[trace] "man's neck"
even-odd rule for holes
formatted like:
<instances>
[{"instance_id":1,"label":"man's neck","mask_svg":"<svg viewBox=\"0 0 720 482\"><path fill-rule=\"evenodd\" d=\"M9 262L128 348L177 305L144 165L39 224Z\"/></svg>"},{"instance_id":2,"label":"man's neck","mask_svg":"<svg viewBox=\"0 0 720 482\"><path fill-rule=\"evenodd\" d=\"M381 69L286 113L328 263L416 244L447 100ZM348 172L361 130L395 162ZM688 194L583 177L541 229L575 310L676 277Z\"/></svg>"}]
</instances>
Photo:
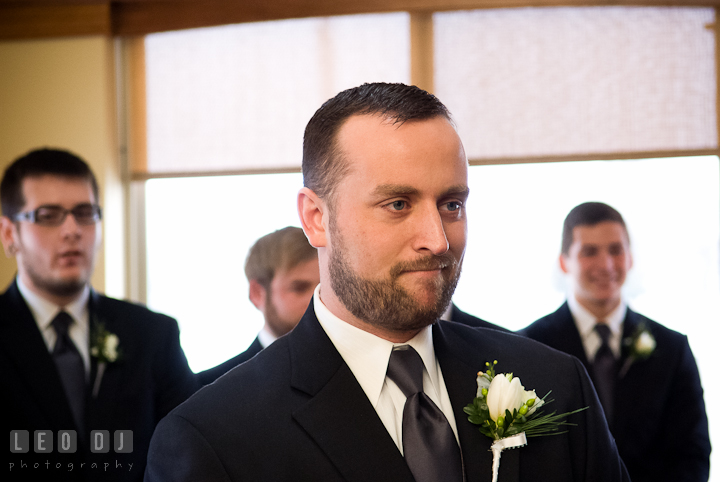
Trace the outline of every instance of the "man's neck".
<instances>
[{"instance_id":1,"label":"man's neck","mask_svg":"<svg viewBox=\"0 0 720 482\"><path fill-rule=\"evenodd\" d=\"M590 300L581 298L576 295L575 296L576 301L583 307L591 313L598 319L604 319L614 310L618 307L621 301L620 298L605 300Z\"/></svg>"},{"instance_id":2,"label":"man's neck","mask_svg":"<svg viewBox=\"0 0 720 482\"><path fill-rule=\"evenodd\" d=\"M58 295L39 288L29 280L18 277L19 282L21 282L23 287L37 296L60 307L64 307L74 302L81 296L87 285L83 285L78 291L67 295Z\"/></svg>"}]
</instances>

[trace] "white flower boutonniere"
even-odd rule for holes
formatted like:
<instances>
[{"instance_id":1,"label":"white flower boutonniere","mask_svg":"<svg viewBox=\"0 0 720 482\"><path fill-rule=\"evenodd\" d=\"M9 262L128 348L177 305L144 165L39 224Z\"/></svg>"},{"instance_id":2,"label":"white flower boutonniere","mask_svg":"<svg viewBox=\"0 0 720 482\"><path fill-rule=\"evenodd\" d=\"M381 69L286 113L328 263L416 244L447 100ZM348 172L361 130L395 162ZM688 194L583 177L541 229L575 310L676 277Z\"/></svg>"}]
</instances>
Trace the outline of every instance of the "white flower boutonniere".
<instances>
[{"instance_id":1,"label":"white flower boutonniere","mask_svg":"<svg viewBox=\"0 0 720 482\"><path fill-rule=\"evenodd\" d=\"M625 375L634 361L648 359L652 354L656 347L656 340L650 331L646 326L644 322L641 322L636 329L632 336L628 337L623 340L623 344L628 348L628 355L619 374L621 378Z\"/></svg>"},{"instance_id":2,"label":"white flower boutonniere","mask_svg":"<svg viewBox=\"0 0 720 482\"><path fill-rule=\"evenodd\" d=\"M117 361L121 354L119 347L119 338L114 334L108 331L102 322L94 321L92 329L92 340L90 352L92 357L96 358L98 362L97 374L95 380L92 394L94 398L97 397L101 380L108 364Z\"/></svg>"},{"instance_id":3,"label":"white flower boutonniere","mask_svg":"<svg viewBox=\"0 0 720 482\"><path fill-rule=\"evenodd\" d=\"M478 373L477 383L478 388L476 397L473 402L464 408L470 422L479 426L479 431L493 440L491 448L493 453L493 482L497 482L501 454L504 449L515 448L527 445L527 437L564 433L557 430L564 425L574 425L564 421L568 416L586 409L587 407L562 414L551 413L544 415L537 409L553 401L546 399L550 392L540 399L533 390L525 390L519 379L511 374L496 374L494 368L498 361L491 363L486 363L487 371Z\"/></svg>"}]
</instances>

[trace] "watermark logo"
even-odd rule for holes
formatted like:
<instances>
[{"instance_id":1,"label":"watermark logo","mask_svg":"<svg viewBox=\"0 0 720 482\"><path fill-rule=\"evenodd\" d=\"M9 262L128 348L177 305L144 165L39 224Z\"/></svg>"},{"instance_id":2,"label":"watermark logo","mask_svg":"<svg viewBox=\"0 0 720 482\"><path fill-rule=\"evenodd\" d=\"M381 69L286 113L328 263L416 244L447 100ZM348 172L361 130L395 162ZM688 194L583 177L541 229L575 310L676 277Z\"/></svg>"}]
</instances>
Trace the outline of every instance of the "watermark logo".
<instances>
[{"instance_id":1,"label":"watermark logo","mask_svg":"<svg viewBox=\"0 0 720 482\"><path fill-rule=\"evenodd\" d=\"M10 435L10 453L19 454L9 464L10 472L19 472L24 473L29 470L52 471L63 471L72 472L76 470L102 471L123 470L132 471L133 463L127 458L118 457L113 463L105 458L87 458L85 462L79 463L73 458L69 457L64 461L60 460L62 455L53 458L52 453L63 454L72 454L78 451L78 439L77 432L73 430L60 430L55 433L50 430L36 430L32 432L27 430L11 430ZM91 454L107 454L111 451L120 454L129 454L133 452L133 432L129 430L116 430L112 434L107 430L92 430L88 442L88 447ZM39 460L37 456L30 456L29 453L42 454L49 454L45 461Z\"/></svg>"},{"instance_id":2,"label":"watermark logo","mask_svg":"<svg viewBox=\"0 0 720 482\"><path fill-rule=\"evenodd\" d=\"M10 453L29 453L32 448L33 453L46 454L56 451L60 453L76 453L78 445L77 432L73 430L59 430L55 436L51 430L34 430L31 442L30 432L26 430L11 430L10 435ZM90 432L89 446L91 453L107 453L112 449L116 453L133 453L133 432L129 430L116 430L111 438L109 430L94 430Z\"/></svg>"}]
</instances>

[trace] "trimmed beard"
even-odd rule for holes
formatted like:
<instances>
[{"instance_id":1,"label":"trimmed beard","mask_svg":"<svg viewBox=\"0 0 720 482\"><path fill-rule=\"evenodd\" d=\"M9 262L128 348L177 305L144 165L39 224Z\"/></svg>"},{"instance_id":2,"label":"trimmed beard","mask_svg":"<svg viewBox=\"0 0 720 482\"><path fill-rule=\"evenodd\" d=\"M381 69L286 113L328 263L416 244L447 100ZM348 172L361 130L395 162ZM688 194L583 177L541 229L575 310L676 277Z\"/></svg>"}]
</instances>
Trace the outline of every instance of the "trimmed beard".
<instances>
[{"instance_id":1,"label":"trimmed beard","mask_svg":"<svg viewBox=\"0 0 720 482\"><path fill-rule=\"evenodd\" d=\"M63 298L69 298L80 294L88 282L88 279L51 280L43 277L36 272L31 265L25 263L25 269L29 278L37 288L45 292L50 293L55 296Z\"/></svg>"},{"instance_id":2,"label":"trimmed beard","mask_svg":"<svg viewBox=\"0 0 720 482\"><path fill-rule=\"evenodd\" d=\"M335 243L329 254L330 285L337 297L351 314L373 326L395 332L419 330L436 322L447 308L450 303L461 273L461 263L448 253L438 256L427 256L414 261L398 263L391 267L388 278L380 280L371 280L363 278L352 269L344 255L345 248L344 243L331 215L330 228ZM435 294L435 301L428 306L421 306L415 298L398 282L399 275L408 270L432 270L442 268L442 277L428 282Z\"/></svg>"}]
</instances>

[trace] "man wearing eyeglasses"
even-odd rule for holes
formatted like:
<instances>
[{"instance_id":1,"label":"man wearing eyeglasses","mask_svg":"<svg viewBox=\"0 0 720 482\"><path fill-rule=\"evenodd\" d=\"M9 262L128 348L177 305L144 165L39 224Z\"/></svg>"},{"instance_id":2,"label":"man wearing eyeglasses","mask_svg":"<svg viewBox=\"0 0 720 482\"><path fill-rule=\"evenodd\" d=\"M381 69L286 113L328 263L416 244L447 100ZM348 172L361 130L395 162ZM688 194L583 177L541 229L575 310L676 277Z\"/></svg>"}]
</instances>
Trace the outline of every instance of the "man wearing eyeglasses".
<instances>
[{"instance_id":1,"label":"man wearing eyeglasses","mask_svg":"<svg viewBox=\"0 0 720 482\"><path fill-rule=\"evenodd\" d=\"M29 480L35 475L52 480L141 480L150 438L155 426L163 416L193 393L197 385L179 343L177 321L139 306L102 296L88 286L101 240L101 213L96 179L84 160L63 150L43 149L27 153L8 167L0 184L1 211L0 236L6 255L17 260L17 277L0 297L0 372L3 378L1 403L4 434L11 433L10 480Z\"/></svg>"}]
</instances>

